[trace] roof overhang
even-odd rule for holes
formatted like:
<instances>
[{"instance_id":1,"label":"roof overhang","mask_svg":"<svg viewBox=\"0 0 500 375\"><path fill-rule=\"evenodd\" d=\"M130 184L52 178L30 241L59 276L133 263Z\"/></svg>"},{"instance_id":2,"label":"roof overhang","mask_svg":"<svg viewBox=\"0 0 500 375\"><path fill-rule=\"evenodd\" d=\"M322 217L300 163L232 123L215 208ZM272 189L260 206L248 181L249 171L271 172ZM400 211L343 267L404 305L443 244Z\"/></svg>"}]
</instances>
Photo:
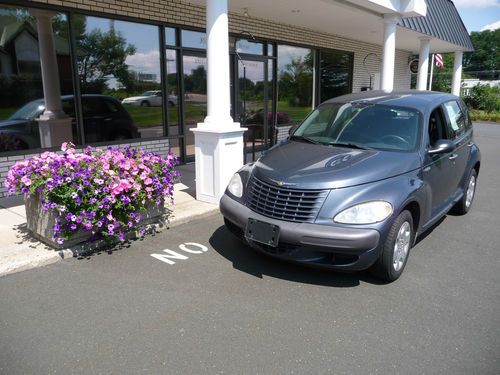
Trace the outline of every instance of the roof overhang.
<instances>
[{"instance_id":1,"label":"roof overhang","mask_svg":"<svg viewBox=\"0 0 500 375\"><path fill-rule=\"evenodd\" d=\"M359 41L381 45L383 37L383 14L398 14L404 17L422 16L428 9L424 0L285 0L228 0L229 12L241 15L247 15L249 20L256 18L299 27L340 36ZM428 37L430 36L398 25L396 37L396 48L402 50L418 53L420 46L419 37ZM449 52L463 50L460 46L432 37L431 46L431 52ZM188 0L193 4L205 6L207 0Z\"/></svg>"}]
</instances>

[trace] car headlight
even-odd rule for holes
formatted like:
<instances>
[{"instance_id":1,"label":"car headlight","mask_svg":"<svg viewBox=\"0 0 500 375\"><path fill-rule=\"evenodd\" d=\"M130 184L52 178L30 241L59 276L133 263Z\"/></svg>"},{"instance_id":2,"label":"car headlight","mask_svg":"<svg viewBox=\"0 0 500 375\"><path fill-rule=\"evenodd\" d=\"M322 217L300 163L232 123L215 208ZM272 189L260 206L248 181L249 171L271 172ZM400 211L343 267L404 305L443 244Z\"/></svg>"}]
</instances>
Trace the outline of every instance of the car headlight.
<instances>
[{"instance_id":1,"label":"car headlight","mask_svg":"<svg viewBox=\"0 0 500 375\"><path fill-rule=\"evenodd\" d=\"M243 185L240 174L239 173L235 173L232 177L229 183L227 188L230 193L235 196L239 198L241 198L243 194Z\"/></svg>"},{"instance_id":2,"label":"car headlight","mask_svg":"<svg viewBox=\"0 0 500 375\"><path fill-rule=\"evenodd\" d=\"M384 220L392 214L393 210L392 206L390 203L383 201L374 201L370 202L359 204L342 211L334 217L334 222L345 224L370 224L380 222Z\"/></svg>"}]
</instances>

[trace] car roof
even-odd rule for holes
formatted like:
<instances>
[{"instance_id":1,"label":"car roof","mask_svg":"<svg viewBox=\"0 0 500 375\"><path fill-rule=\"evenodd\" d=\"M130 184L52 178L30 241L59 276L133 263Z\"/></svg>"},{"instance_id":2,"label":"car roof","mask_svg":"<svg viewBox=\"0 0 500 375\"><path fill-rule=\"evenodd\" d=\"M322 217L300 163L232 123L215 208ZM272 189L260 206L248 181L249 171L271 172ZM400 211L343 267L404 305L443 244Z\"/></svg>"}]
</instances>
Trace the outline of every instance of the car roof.
<instances>
[{"instance_id":1,"label":"car roof","mask_svg":"<svg viewBox=\"0 0 500 375\"><path fill-rule=\"evenodd\" d=\"M326 101L321 104L330 103L348 103L367 102L377 104L389 105L414 108L423 112L425 112L433 108L438 104L450 100L457 99L457 97L451 94L431 91L420 91L416 90L396 91L388 92L376 90L377 91L368 91L340 96Z\"/></svg>"}]
</instances>

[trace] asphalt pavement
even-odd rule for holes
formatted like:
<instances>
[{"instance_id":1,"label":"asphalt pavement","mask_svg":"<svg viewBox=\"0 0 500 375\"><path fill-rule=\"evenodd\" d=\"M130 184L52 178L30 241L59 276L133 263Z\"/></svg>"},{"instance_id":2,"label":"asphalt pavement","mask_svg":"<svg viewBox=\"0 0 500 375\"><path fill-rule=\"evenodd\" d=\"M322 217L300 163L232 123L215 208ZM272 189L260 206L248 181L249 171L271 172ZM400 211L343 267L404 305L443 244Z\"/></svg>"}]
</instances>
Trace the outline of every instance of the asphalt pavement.
<instances>
[{"instance_id":1,"label":"asphalt pavement","mask_svg":"<svg viewBox=\"0 0 500 375\"><path fill-rule=\"evenodd\" d=\"M500 296L499 247L500 125L475 125L476 140L482 150L483 158L476 198L471 211L465 216L447 216L429 232L422 236L412 251L406 270L400 279L390 284L381 283L366 273L341 273L311 269L276 261L252 250L238 241L224 228L221 215L217 214L169 229L111 252L103 252L0 278L0 374L327 374L497 374L500 368Z\"/></svg>"}]
</instances>

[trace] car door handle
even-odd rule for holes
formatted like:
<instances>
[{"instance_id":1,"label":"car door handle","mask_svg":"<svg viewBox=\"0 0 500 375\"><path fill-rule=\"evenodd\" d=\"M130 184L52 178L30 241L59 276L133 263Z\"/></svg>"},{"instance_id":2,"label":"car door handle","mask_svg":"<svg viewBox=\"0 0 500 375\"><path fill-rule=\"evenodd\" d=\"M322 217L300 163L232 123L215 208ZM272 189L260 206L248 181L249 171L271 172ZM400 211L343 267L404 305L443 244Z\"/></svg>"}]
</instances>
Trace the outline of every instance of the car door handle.
<instances>
[{"instance_id":1,"label":"car door handle","mask_svg":"<svg viewBox=\"0 0 500 375\"><path fill-rule=\"evenodd\" d=\"M449 160L455 160L458 156L458 154L453 154L449 156Z\"/></svg>"}]
</instances>

